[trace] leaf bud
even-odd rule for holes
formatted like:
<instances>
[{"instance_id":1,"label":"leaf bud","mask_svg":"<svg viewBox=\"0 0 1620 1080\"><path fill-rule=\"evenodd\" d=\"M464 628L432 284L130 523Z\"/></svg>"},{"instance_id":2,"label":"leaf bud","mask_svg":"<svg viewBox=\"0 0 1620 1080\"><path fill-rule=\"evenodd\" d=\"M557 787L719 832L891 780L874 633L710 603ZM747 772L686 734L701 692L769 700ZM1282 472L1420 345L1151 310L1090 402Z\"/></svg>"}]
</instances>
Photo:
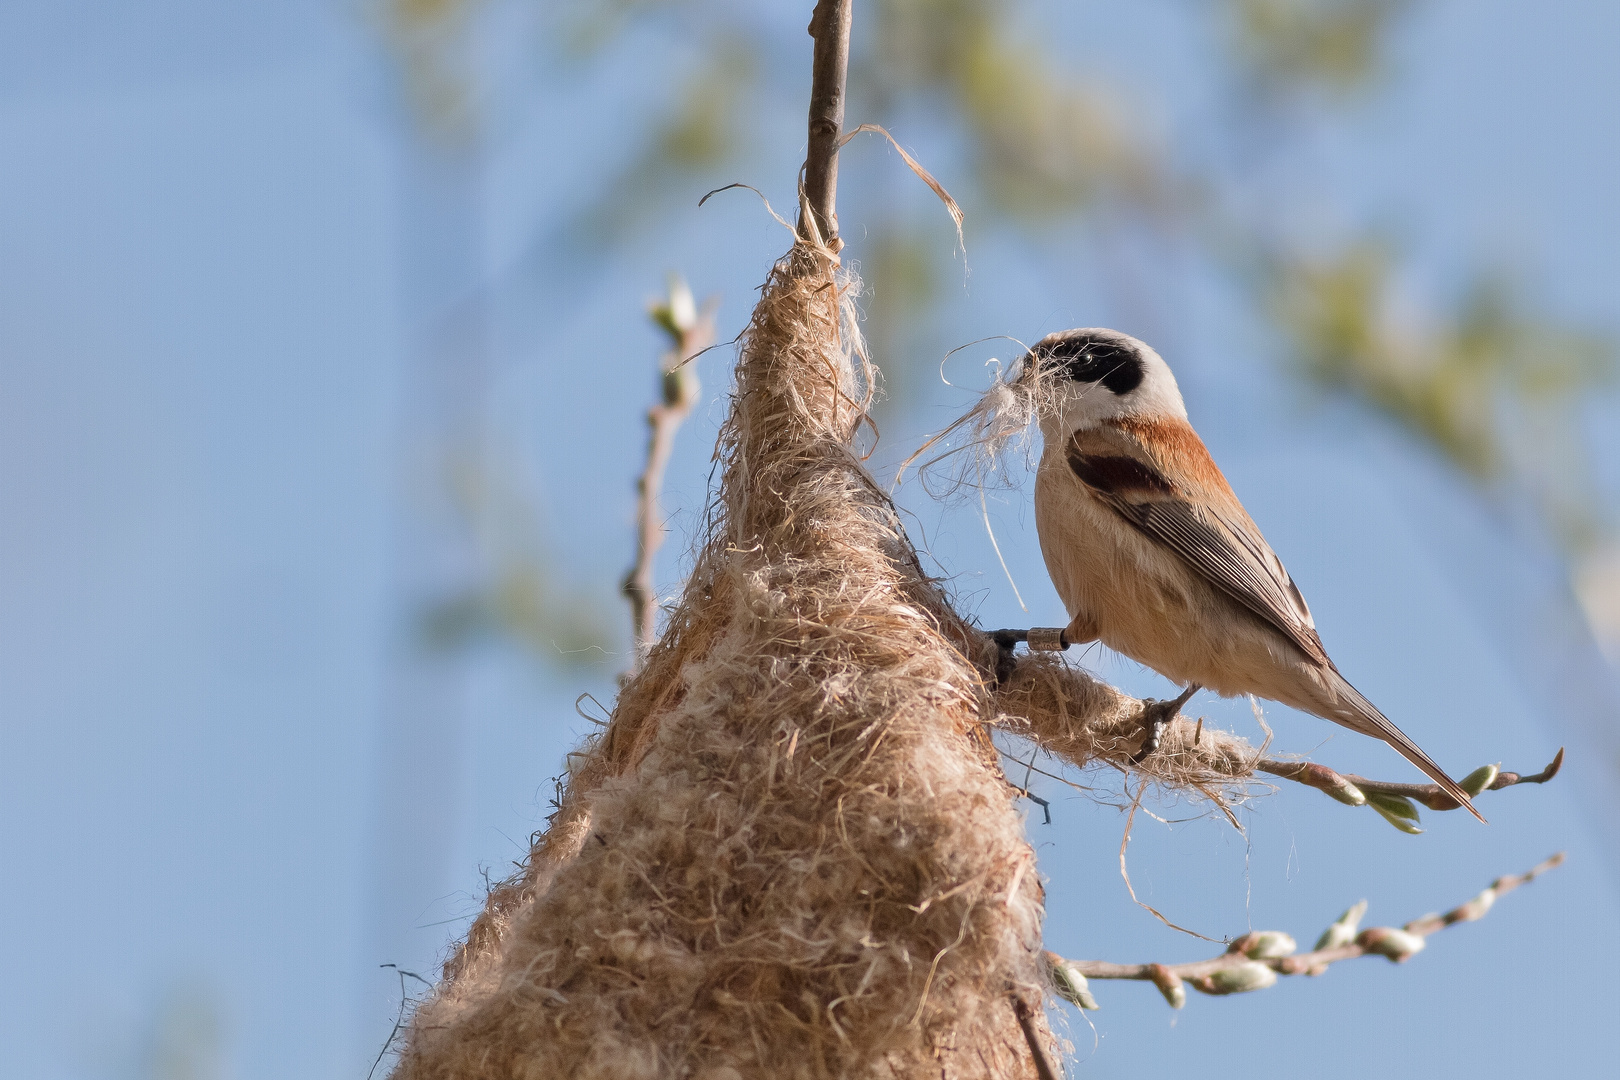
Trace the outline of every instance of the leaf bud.
<instances>
[{"instance_id":1,"label":"leaf bud","mask_svg":"<svg viewBox=\"0 0 1620 1080\"><path fill-rule=\"evenodd\" d=\"M1426 942L1423 937L1405 930L1389 927L1374 927L1363 931L1357 939L1358 943L1369 952L1384 956L1394 962L1403 962L1425 947Z\"/></svg>"},{"instance_id":2,"label":"leaf bud","mask_svg":"<svg viewBox=\"0 0 1620 1080\"><path fill-rule=\"evenodd\" d=\"M1315 950L1319 950L1342 947L1352 942L1356 937L1360 921L1367 908L1367 900L1362 900L1345 911L1340 918L1326 929L1316 943Z\"/></svg>"},{"instance_id":3,"label":"leaf bud","mask_svg":"<svg viewBox=\"0 0 1620 1080\"><path fill-rule=\"evenodd\" d=\"M1243 951L1248 958L1259 960L1280 958L1293 954L1297 949L1297 944L1293 938L1286 933L1278 931L1262 931L1246 935L1249 939Z\"/></svg>"},{"instance_id":4,"label":"leaf bud","mask_svg":"<svg viewBox=\"0 0 1620 1080\"><path fill-rule=\"evenodd\" d=\"M1089 992L1088 981L1072 962L1052 952L1047 952L1046 957L1048 961L1050 978L1060 996L1084 1010L1095 1011L1101 1007Z\"/></svg>"},{"instance_id":5,"label":"leaf bud","mask_svg":"<svg viewBox=\"0 0 1620 1080\"><path fill-rule=\"evenodd\" d=\"M1499 765L1484 765L1470 773L1457 783L1470 797L1477 796L1489 788L1496 779L1499 773Z\"/></svg>"},{"instance_id":6,"label":"leaf bud","mask_svg":"<svg viewBox=\"0 0 1620 1080\"><path fill-rule=\"evenodd\" d=\"M1381 793L1369 793L1367 797L1367 804L1371 806L1392 825L1401 831L1411 834L1420 834L1423 830L1418 825L1419 813L1414 803L1408 797Z\"/></svg>"},{"instance_id":7,"label":"leaf bud","mask_svg":"<svg viewBox=\"0 0 1620 1080\"><path fill-rule=\"evenodd\" d=\"M1193 982L1195 987L1206 993L1220 995L1248 992L1264 989L1274 985L1278 977L1276 972L1264 963L1253 961L1246 961L1237 965L1222 968Z\"/></svg>"},{"instance_id":8,"label":"leaf bud","mask_svg":"<svg viewBox=\"0 0 1620 1080\"><path fill-rule=\"evenodd\" d=\"M1153 981L1169 1005L1174 1009L1181 1009L1186 1005L1187 995L1182 979L1166 965L1156 963L1149 966Z\"/></svg>"},{"instance_id":9,"label":"leaf bud","mask_svg":"<svg viewBox=\"0 0 1620 1080\"><path fill-rule=\"evenodd\" d=\"M1460 906L1447 916L1447 923L1474 921L1483 917L1492 908L1497 896L1497 890L1493 886L1487 888L1471 900Z\"/></svg>"},{"instance_id":10,"label":"leaf bud","mask_svg":"<svg viewBox=\"0 0 1620 1080\"><path fill-rule=\"evenodd\" d=\"M1336 800L1348 805L1356 806L1363 805L1366 801L1366 796L1360 789L1345 777L1328 767L1317 763L1303 763L1301 770L1294 778L1298 781L1317 788Z\"/></svg>"}]
</instances>

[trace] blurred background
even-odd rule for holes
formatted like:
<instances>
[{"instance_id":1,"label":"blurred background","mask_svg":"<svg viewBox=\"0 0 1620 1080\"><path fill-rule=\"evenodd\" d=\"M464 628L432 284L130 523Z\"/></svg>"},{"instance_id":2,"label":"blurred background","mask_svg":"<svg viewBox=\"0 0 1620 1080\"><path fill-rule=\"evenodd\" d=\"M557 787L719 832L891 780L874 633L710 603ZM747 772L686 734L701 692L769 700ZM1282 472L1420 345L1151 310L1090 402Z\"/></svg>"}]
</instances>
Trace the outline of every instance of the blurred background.
<instances>
[{"instance_id":1,"label":"blurred background","mask_svg":"<svg viewBox=\"0 0 1620 1080\"><path fill-rule=\"evenodd\" d=\"M629 613L617 589L633 554L634 489L667 336L646 314L677 275L718 304L718 338L732 339L787 235L748 191L699 196L738 180L792 211L809 79L808 2L581 0L0 0L0 926L0 1061L26 1078L364 1077L425 980L546 819L565 755L607 708L631 656ZM1214 937L1281 928L1304 942L1362 897L1382 924L1445 908L1561 849L1571 862L1397 969L1374 959L1173 1014L1145 984L1094 985L1101 1012L1066 1015L1079 1075L1609 1074L1620 909L1620 402L1615 344L1620 331L1620 8L1600 0L860 0L848 121L884 123L966 210L966 260L940 204L875 135L844 151L839 213L886 386L873 462L882 476L964 410L1023 342L1069 326L1114 325L1152 342L1176 369L1194 422L1311 602L1327 644L1351 679L1456 775L1489 761L1533 773L1568 745L1563 776L1481 799L1492 826L1426 812L1421 837L1292 786L1248 805L1242 834L1195 806L1147 801L1128 853L1136 892L1175 921ZM1126 800L1116 779L1032 761L1030 830L1048 886L1048 946L1075 958L1181 962L1211 951L1132 904L1118 870ZM914 542L985 626L1063 622L1040 561L1021 457L984 489L949 492L950 462L899 489ZM672 529L656 580L672 596L702 516L733 354L722 346L697 361L705 396L680 434L664 495ZM1274 748L1385 779L1418 779L1392 752L1274 705ZM1136 694L1169 696L1154 673L1091 649L1078 661ZM1193 711L1262 739L1251 705L1199 696ZM987 518L1029 611L1023 613L986 534Z\"/></svg>"}]
</instances>

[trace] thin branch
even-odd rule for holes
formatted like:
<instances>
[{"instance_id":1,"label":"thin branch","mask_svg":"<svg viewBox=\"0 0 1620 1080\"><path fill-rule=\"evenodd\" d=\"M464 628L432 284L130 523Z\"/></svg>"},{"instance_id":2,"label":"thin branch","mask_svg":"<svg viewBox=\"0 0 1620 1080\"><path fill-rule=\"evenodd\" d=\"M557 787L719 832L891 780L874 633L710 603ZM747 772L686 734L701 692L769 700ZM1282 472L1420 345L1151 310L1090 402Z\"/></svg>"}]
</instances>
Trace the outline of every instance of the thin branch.
<instances>
[{"instance_id":1,"label":"thin branch","mask_svg":"<svg viewBox=\"0 0 1620 1080\"><path fill-rule=\"evenodd\" d=\"M1042 1044L1034 1022L1031 1008L1023 998L1015 993L1011 998L1016 1017L1031 1052L1038 1080L1058 1080L1057 1072L1049 1059L1046 1049Z\"/></svg>"},{"instance_id":2,"label":"thin branch","mask_svg":"<svg viewBox=\"0 0 1620 1080\"><path fill-rule=\"evenodd\" d=\"M411 1001L405 982L407 977L421 983L431 991L434 985L418 974L401 968L392 963L383 963L379 968L391 968L395 970L400 980L400 1003L398 1015L389 1035L368 1072L367 1080L371 1080L381 1062L393 1045L403 1027L406 1014Z\"/></svg>"},{"instance_id":3,"label":"thin branch","mask_svg":"<svg viewBox=\"0 0 1620 1080\"><path fill-rule=\"evenodd\" d=\"M630 604L635 648L633 671L638 670L657 639L657 607L655 595L654 559L667 534L660 505L662 482L673 448L675 434L698 400L699 384L690 360L713 344L715 303L711 298L700 312L693 303L690 290L682 279L672 278L667 300L650 311L651 318L670 335L673 348L661 358L662 400L647 411L649 435L646 468L637 483L637 558L622 583L622 591Z\"/></svg>"},{"instance_id":4,"label":"thin branch","mask_svg":"<svg viewBox=\"0 0 1620 1080\"><path fill-rule=\"evenodd\" d=\"M1322 790L1341 801L1357 805L1366 800L1355 798L1356 793L1393 796L1412 800L1436 811L1459 809L1460 803L1435 784L1400 783L1373 780L1354 774L1340 774L1325 765L1309 762L1293 762L1262 758L1254 767L1259 770ZM1564 749L1560 748L1552 762L1539 773L1524 775L1510 771L1500 771L1494 766L1484 766L1459 782L1472 796L1487 790L1497 790L1523 783L1545 783L1559 774L1564 756Z\"/></svg>"},{"instance_id":5,"label":"thin branch","mask_svg":"<svg viewBox=\"0 0 1620 1080\"><path fill-rule=\"evenodd\" d=\"M1221 792L1246 796L1246 784L1260 771L1317 789L1348 806L1368 806L1401 832L1420 833L1418 803L1438 811L1457 809L1459 804L1435 785L1386 782L1338 772L1320 763L1272 758L1242 737L1181 715L1163 729L1158 750L1143 756L1141 752L1148 734L1144 703L1107 686L1048 651L1019 654L1008 672L1001 667L1006 653L988 634L981 639L979 662L992 696L999 726L1080 769L1104 763L1151 782L1183 791L1199 791L1232 817ZM1469 796L1526 783L1545 783L1559 773L1563 759L1563 749L1542 772L1525 776L1487 764L1458 780Z\"/></svg>"},{"instance_id":6,"label":"thin branch","mask_svg":"<svg viewBox=\"0 0 1620 1080\"><path fill-rule=\"evenodd\" d=\"M814 226L824 245L835 253L841 249L836 212L837 154L844 121L846 79L852 16L852 0L818 0L808 29L815 42L813 60L813 77L809 111L807 156L804 167L804 201L814 219ZM801 232L808 233L807 224L801 212Z\"/></svg>"},{"instance_id":7,"label":"thin branch","mask_svg":"<svg viewBox=\"0 0 1620 1080\"><path fill-rule=\"evenodd\" d=\"M1374 927L1356 932L1366 901L1353 906L1324 932L1312 951L1297 955L1292 937L1276 931L1251 932L1233 940L1223 955L1187 964L1120 964L1101 961L1070 961L1050 952L1046 953L1054 983L1062 995L1085 1008L1097 1008L1085 984L1091 979L1153 981L1173 1007L1181 1008L1186 998L1184 983L1205 994L1220 995L1263 989L1274 984L1278 975L1321 975L1332 963L1377 954L1399 964L1425 947L1427 937L1446 927L1483 918L1498 898L1561 864L1566 856L1559 852L1523 874L1500 877L1474 898L1443 914L1428 914L1399 927Z\"/></svg>"}]
</instances>

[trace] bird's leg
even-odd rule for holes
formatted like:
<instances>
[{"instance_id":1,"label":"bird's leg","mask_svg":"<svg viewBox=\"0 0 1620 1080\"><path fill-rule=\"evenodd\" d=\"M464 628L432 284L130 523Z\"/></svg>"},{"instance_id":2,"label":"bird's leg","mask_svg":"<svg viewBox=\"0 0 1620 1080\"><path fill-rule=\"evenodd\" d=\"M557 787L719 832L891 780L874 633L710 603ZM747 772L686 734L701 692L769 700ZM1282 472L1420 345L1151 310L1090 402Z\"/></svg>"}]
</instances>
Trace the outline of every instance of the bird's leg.
<instances>
[{"instance_id":1,"label":"bird's leg","mask_svg":"<svg viewBox=\"0 0 1620 1080\"><path fill-rule=\"evenodd\" d=\"M1015 667L1014 650L1017 643L1026 642L1031 651L1064 651L1071 645L1063 628L1036 627L1025 630L1002 629L990 632L990 636L1000 649L996 666L997 685L1005 684Z\"/></svg>"},{"instance_id":2,"label":"bird's leg","mask_svg":"<svg viewBox=\"0 0 1620 1080\"><path fill-rule=\"evenodd\" d=\"M1146 732L1140 748L1131 758L1132 764L1139 764L1159 748L1163 731L1178 714L1180 709L1201 687L1193 682L1176 698L1166 701L1147 699L1143 700L1142 719Z\"/></svg>"}]
</instances>

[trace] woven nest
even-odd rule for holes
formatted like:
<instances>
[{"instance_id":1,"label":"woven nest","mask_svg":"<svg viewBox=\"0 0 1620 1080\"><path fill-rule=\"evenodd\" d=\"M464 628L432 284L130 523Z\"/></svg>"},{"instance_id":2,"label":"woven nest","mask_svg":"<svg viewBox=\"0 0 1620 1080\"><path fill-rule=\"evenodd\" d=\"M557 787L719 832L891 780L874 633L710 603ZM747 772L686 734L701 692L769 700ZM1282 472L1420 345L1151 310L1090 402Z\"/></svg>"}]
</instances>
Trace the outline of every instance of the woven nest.
<instances>
[{"instance_id":1,"label":"woven nest","mask_svg":"<svg viewBox=\"0 0 1620 1080\"><path fill-rule=\"evenodd\" d=\"M923 572L890 503L851 449L872 385L854 321L855 282L824 249L798 244L774 269L741 344L731 413L722 435L723 474L705 543L663 638L622 692L606 728L579 753L552 825L538 838L521 875L494 890L433 995L416 1010L395 1078L639 1078L1035 1077L1031 1037L1057 1057L1041 1011L1048 983L1040 945L1043 894L1013 788L1002 775L988 732L1005 724L1078 765L1102 758L1125 764L1140 742L1139 703L1046 655L1023 659L1004 688L994 687L994 646L957 614L940 587ZM1244 743L1176 721L1145 766L1150 778L1216 795L1221 785L1248 775L1254 754ZM1033 1019L1028 1039L1014 1013L1019 1001Z\"/></svg>"}]
</instances>

